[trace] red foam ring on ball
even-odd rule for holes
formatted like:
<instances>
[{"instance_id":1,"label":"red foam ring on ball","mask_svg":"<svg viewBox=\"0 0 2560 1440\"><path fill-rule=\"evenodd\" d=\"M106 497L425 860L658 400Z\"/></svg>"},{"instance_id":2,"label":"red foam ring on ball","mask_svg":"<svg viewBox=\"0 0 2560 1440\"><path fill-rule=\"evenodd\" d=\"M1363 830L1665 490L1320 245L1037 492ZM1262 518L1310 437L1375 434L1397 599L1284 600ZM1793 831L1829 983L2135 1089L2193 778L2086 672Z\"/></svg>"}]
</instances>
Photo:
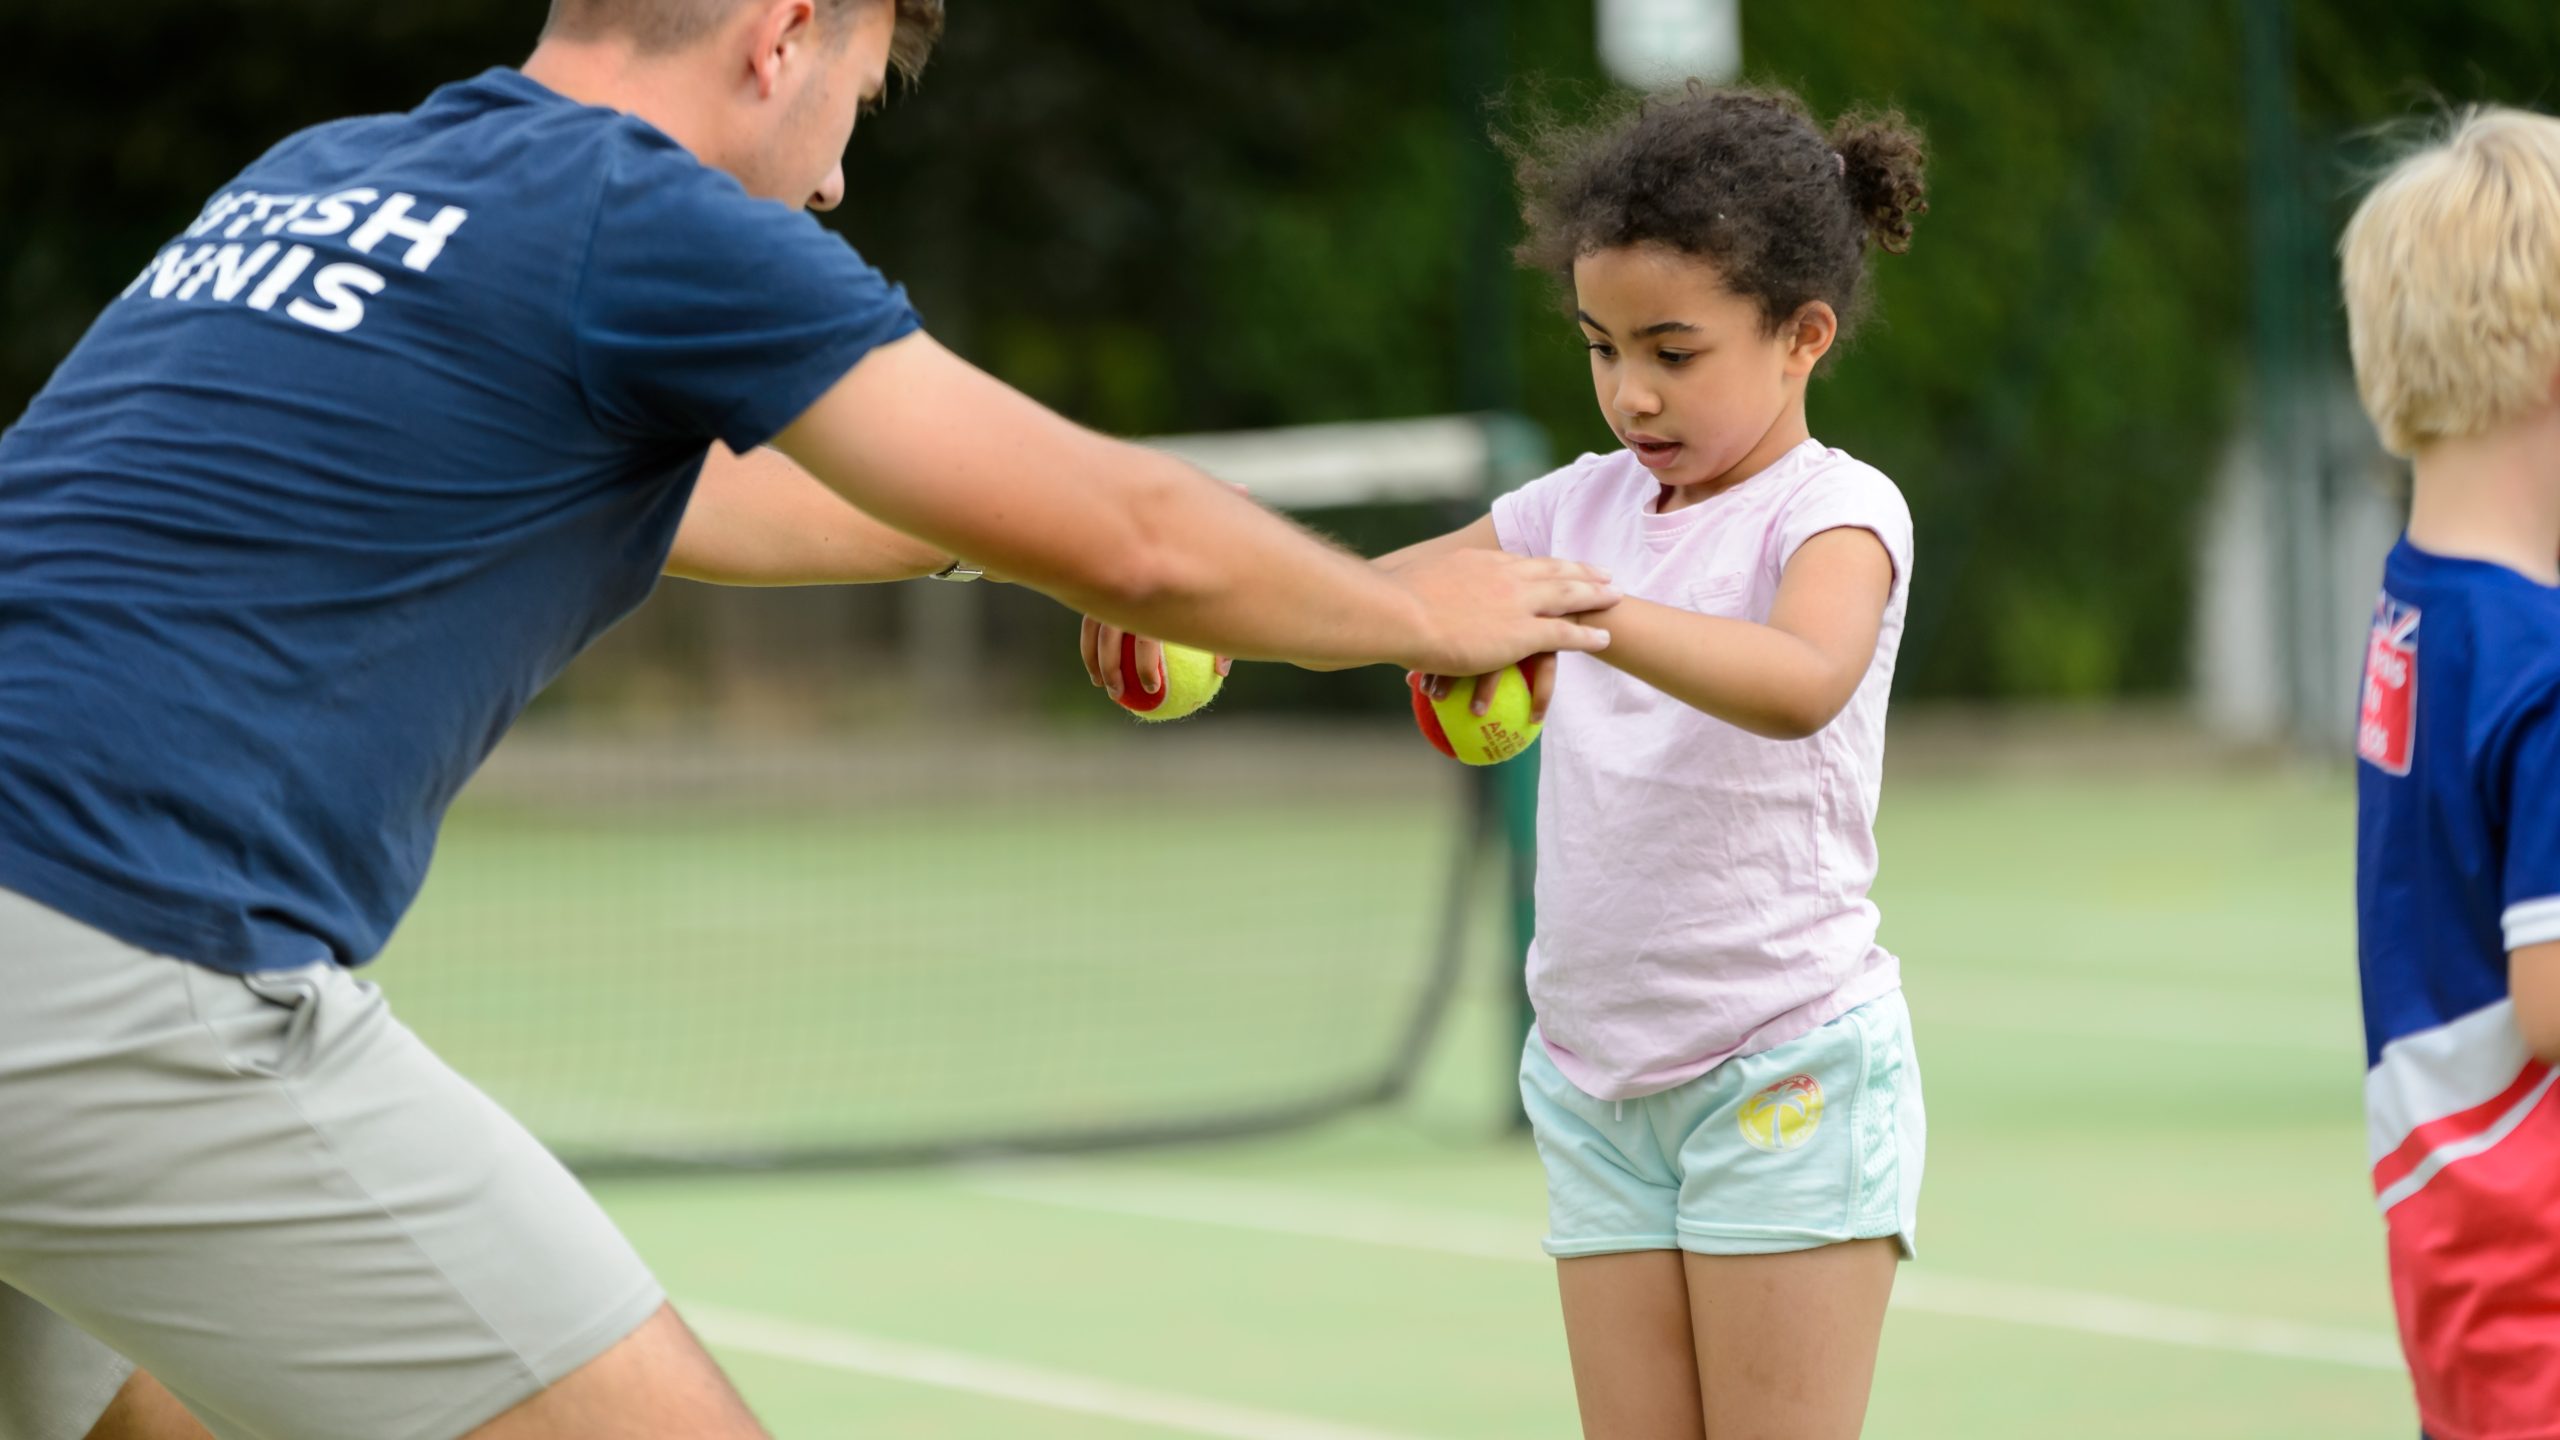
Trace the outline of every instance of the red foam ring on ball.
<instances>
[{"instance_id":1,"label":"red foam ring on ball","mask_svg":"<svg viewBox=\"0 0 2560 1440\"><path fill-rule=\"evenodd\" d=\"M1416 722L1426 740L1444 756L1456 759L1454 750L1431 700L1423 689L1419 676L1409 678Z\"/></svg>"},{"instance_id":2,"label":"red foam ring on ball","mask_svg":"<svg viewBox=\"0 0 2560 1440\"><path fill-rule=\"evenodd\" d=\"M1136 658L1137 636L1124 634L1121 642L1120 665L1122 689L1117 701L1125 708L1138 713L1152 712L1163 705L1169 687L1161 686L1156 692L1149 694L1143 688Z\"/></svg>"}]
</instances>

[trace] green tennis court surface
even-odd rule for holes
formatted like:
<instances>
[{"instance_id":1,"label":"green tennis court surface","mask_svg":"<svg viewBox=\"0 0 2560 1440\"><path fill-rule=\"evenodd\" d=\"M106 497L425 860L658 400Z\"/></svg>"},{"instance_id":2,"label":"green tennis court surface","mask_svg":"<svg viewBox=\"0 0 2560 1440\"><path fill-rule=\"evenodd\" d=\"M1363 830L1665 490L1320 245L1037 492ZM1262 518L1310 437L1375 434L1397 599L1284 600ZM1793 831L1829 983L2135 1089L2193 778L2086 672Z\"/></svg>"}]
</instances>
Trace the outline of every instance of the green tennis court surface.
<instances>
[{"instance_id":1,"label":"green tennis court surface","mask_svg":"<svg viewBox=\"0 0 2560 1440\"><path fill-rule=\"evenodd\" d=\"M1886 941L1904 957L1933 1121L1920 1262L1903 1271L1867 1433L1881 1437L2408 1437L2416 1428L2394 1357L2378 1235L2363 1176L2349 886L2349 797L2335 781L2234 773L2117 779L1902 779L1888 793L1884 831ZM601 1194L782 1437L1244 1436L1254 1440L1492 1440L1572 1434L1572 1403L1548 1264L1535 1250L1544 1192L1527 1143L1496 1133L1506 1044L1494 946L1483 942L1415 1097L1404 1105L1278 1140L973 1167L609 1183ZM621 821L614 844L681 852L699 884L772 897L897 862L885 852L831 851L828 875L775 872L788 832L704 832L667 816ZM1329 906L1275 937L1254 926L1167 936L1184 967L1240 969L1245 1004L1283 995L1274 960L1360 922L1360 909ZM490 811L463 817L441 887L532 865L574 867L588 836ZM573 1035L576 1007L612 983L612 959L591 949L536 1002L540 1028ZM924 1050L973 1044L963 1031L934 1031L878 1062L959 1074ZM1381 812L1357 871L1414 849ZM886 1005L925 981L896 968L848 979L846 997L875 982ZM1360 1004L1392 1011L1416 979L1409 962ZM1177 1088L1225 1083L1213 1067L1152 1081ZM908 831L903 864L946 862ZM1371 918L1421 915L1378 895ZM1238 1054L1268 1081L1281 1056ZM1345 1004L1345 1034L1376 1039Z\"/></svg>"}]
</instances>

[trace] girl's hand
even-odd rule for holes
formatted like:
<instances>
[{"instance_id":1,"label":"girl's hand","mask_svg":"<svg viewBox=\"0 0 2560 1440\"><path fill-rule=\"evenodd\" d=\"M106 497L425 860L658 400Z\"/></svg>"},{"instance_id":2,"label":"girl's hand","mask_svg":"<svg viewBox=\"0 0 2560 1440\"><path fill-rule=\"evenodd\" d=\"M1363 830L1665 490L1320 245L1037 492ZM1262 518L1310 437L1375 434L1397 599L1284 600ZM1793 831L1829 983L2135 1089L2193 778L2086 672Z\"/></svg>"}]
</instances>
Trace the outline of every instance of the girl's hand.
<instances>
[{"instance_id":1,"label":"girl's hand","mask_svg":"<svg viewBox=\"0 0 2560 1440\"><path fill-rule=\"evenodd\" d=\"M1080 652L1091 683L1102 688L1116 702L1123 692L1123 671L1119 663L1125 632L1087 615L1080 625ZM1143 693L1154 694L1163 688L1162 644L1152 638L1136 637L1133 657ZM1222 679L1231 673L1233 661L1224 656L1215 657L1216 674Z\"/></svg>"},{"instance_id":2,"label":"girl's hand","mask_svg":"<svg viewBox=\"0 0 2560 1440\"><path fill-rule=\"evenodd\" d=\"M1531 695L1530 723L1543 723L1553 695L1557 656L1550 652L1529 656L1519 663L1530 685ZM1497 671L1476 677L1469 712L1480 717L1489 712L1493 680L1501 673ZM1445 700L1455 690L1456 678L1438 675L1412 676L1424 693L1434 700Z\"/></svg>"}]
</instances>

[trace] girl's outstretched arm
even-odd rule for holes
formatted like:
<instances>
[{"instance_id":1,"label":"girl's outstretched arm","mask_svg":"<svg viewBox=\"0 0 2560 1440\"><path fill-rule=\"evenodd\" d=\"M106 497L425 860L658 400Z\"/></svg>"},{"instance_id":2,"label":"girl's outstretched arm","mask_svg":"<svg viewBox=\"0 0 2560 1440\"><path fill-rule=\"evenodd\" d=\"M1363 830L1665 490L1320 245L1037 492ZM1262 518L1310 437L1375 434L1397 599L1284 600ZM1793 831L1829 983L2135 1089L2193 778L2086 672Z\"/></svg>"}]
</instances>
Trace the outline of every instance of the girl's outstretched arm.
<instances>
[{"instance_id":1,"label":"girl's outstretched arm","mask_svg":"<svg viewBox=\"0 0 2560 1440\"><path fill-rule=\"evenodd\" d=\"M1801 546L1787 564L1767 624L1710 616L1633 599L1583 622L1610 631L1610 644L1597 658L1712 716L1759 736L1799 740L1823 729L1848 702L1871 664L1895 574L1885 545L1870 531L1843 527L1822 532Z\"/></svg>"},{"instance_id":2,"label":"girl's outstretched arm","mask_svg":"<svg viewBox=\"0 0 2560 1440\"><path fill-rule=\"evenodd\" d=\"M1410 545L1377 558L1372 563L1380 568L1392 571L1416 560L1457 550L1471 548L1497 550L1502 548L1492 516L1488 513L1458 530Z\"/></svg>"}]
</instances>

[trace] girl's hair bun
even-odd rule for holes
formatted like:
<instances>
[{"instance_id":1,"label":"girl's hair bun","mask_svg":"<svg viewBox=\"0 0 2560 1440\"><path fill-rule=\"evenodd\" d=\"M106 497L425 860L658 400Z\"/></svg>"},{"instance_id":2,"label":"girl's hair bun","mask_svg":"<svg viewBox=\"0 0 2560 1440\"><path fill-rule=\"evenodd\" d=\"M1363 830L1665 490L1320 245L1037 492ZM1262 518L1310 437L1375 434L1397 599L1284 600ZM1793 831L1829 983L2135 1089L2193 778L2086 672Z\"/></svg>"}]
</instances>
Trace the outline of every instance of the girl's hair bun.
<instances>
[{"instance_id":1,"label":"girl's hair bun","mask_svg":"<svg viewBox=\"0 0 2560 1440\"><path fill-rule=\"evenodd\" d=\"M1916 217L1926 212L1922 137L1899 111L1849 112L1834 122L1827 138L1838 156L1853 205L1865 223L1870 241L1883 250L1899 254L1908 250Z\"/></svg>"}]
</instances>

